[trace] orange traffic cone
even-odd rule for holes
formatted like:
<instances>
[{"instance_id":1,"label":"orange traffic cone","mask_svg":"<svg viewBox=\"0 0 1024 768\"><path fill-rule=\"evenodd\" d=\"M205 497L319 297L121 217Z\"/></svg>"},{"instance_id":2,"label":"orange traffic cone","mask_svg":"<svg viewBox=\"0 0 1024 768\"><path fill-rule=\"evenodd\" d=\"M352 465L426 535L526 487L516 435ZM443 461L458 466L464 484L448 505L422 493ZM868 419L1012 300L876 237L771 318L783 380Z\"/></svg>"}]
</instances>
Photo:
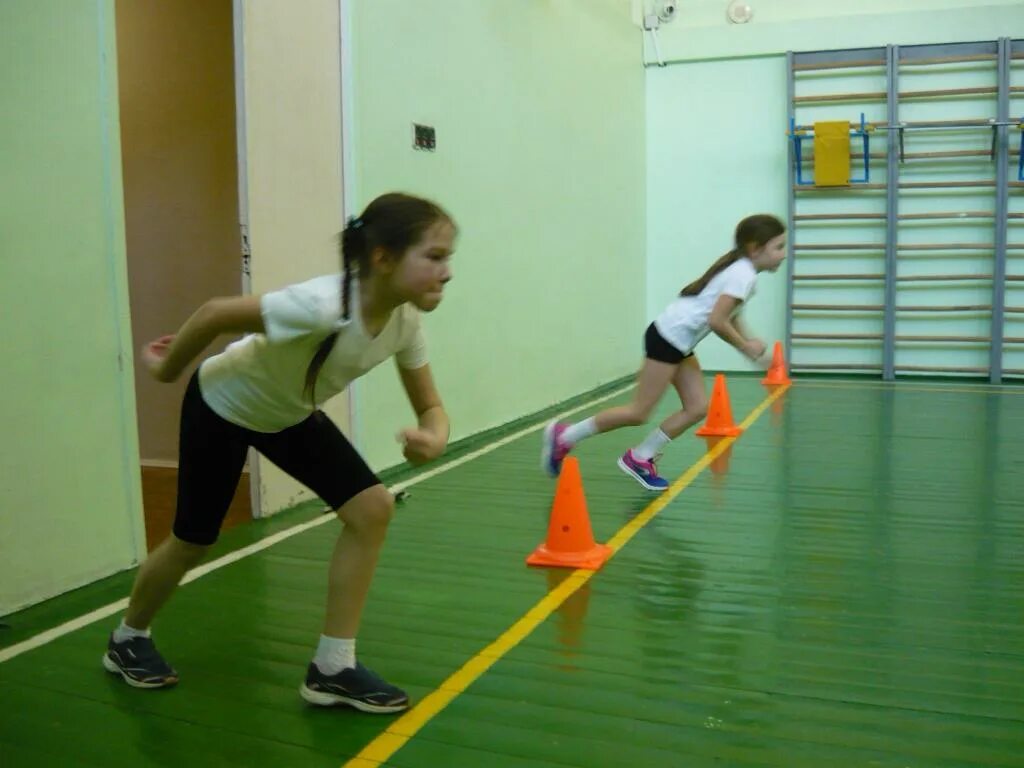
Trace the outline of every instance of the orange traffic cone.
<instances>
[{"instance_id":1,"label":"orange traffic cone","mask_svg":"<svg viewBox=\"0 0 1024 768\"><path fill-rule=\"evenodd\" d=\"M612 553L611 547L595 543L589 519L577 457L570 456L564 460L554 498L546 541L535 549L526 561L529 565L552 566L595 570L599 569Z\"/></svg>"},{"instance_id":2,"label":"orange traffic cone","mask_svg":"<svg viewBox=\"0 0 1024 768\"><path fill-rule=\"evenodd\" d=\"M770 386L787 385L792 383L788 376L781 343L777 341L774 346L772 362L765 377L761 383Z\"/></svg>"},{"instance_id":3,"label":"orange traffic cone","mask_svg":"<svg viewBox=\"0 0 1024 768\"><path fill-rule=\"evenodd\" d=\"M715 377L708 414L704 426L695 432L697 436L736 436L742 433L742 429L734 424L724 374L718 373Z\"/></svg>"}]
</instances>

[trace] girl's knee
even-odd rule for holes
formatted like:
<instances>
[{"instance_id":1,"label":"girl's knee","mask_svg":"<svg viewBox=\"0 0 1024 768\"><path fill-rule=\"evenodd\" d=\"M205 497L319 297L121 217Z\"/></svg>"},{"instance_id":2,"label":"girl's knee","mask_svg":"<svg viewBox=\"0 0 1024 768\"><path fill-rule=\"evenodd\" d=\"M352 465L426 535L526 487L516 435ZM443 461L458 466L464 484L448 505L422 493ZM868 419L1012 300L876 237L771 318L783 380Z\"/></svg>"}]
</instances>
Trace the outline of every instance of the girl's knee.
<instances>
[{"instance_id":1,"label":"girl's knee","mask_svg":"<svg viewBox=\"0 0 1024 768\"><path fill-rule=\"evenodd\" d=\"M653 407L647 407L637 404L633 404L628 409L626 415L626 426L641 426L647 423L650 417Z\"/></svg>"},{"instance_id":2,"label":"girl's knee","mask_svg":"<svg viewBox=\"0 0 1024 768\"><path fill-rule=\"evenodd\" d=\"M197 544L185 541L172 534L169 546L172 556L179 561L184 563L191 567L203 560L210 547L207 545Z\"/></svg>"},{"instance_id":3,"label":"girl's knee","mask_svg":"<svg viewBox=\"0 0 1024 768\"><path fill-rule=\"evenodd\" d=\"M387 527L393 515L395 506L393 495L381 484L368 489L358 494L337 510L337 514L345 524L364 529L382 529Z\"/></svg>"},{"instance_id":4,"label":"girl's knee","mask_svg":"<svg viewBox=\"0 0 1024 768\"><path fill-rule=\"evenodd\" d=\"M704 399L693 403L685 410L689 411L690 415L698 420L702 420L706 417L708 410L708 401Z\"/></svg>"}]
</instances>

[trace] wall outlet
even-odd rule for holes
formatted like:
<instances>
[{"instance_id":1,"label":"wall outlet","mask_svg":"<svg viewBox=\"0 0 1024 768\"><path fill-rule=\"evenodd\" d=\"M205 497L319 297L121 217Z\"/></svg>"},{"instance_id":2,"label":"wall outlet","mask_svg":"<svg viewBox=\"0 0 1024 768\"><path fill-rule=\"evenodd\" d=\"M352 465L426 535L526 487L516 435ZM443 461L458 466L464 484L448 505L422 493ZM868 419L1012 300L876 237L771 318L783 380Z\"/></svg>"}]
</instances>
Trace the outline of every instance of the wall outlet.
<instances>
[{"instance_id":1,"label":"wall outlet","mask_svg":"<svg viewBox=\"0 0 1024 768\"><path fill-rule=\"evenodd\" d=\"M420 124L413 123L413 148L417 150L430 151L435 151L436 147L436 136L434 127Z\"/></svg>"}]
</instances>

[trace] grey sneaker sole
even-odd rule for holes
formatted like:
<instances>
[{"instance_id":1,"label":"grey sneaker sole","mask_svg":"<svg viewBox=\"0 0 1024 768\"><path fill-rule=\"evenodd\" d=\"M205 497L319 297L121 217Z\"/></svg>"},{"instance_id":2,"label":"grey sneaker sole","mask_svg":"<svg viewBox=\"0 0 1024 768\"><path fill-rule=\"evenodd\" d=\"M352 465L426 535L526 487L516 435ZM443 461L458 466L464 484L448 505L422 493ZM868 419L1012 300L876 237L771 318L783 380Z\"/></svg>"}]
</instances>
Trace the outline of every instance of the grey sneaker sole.
<instances>
[{"instance_id":1,"label":"grey sneaker sole","mask_svg":"<svg viewBox=\"0 0 1024 768\"><path fill-rule=\"evenodd\" d=\"M337 694L311 690L304 683L300 688L300 695L306 702L317 706L326 707L342 705L349 706L367 713L383 714L399 712L409 708L409 702L393 705L376 705Z\"/></svg>"},{"instance_id":2,"label":"grey sneaker sole","mask_svg":"<svg viewBox=\"0 0 1024 768\"><path fill-rule=\"evenodd\" d=\"M102 664L106 671L111 673L120 675L127 684L133 687L143 689L151 689L171 687L177 684L177 678L167 681L155 682L143 682L134 679L123 670L105 653L102 658Z\"/></svg>"},{"instance_id":3,"label":"grey sneaker sole","mask_svg":"<svg viewBox=\"0 0 1024 768\"><path fill-rule=\"evenodd\" d=\"M628 466L620 456L617 462L619 468L625 473L634 479L647 490L656 493L661 493L668 489L666 487L658 487L650 485L643 477Z\"/></svg>"}]
</instances>

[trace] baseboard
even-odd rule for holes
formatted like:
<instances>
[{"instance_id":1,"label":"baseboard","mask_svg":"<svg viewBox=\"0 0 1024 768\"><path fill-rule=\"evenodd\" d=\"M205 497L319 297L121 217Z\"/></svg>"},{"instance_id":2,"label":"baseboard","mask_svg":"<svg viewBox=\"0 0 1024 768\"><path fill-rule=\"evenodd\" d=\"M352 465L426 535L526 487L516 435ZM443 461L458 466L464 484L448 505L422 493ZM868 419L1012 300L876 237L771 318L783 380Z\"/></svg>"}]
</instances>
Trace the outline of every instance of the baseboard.
<instances>
[{"instance_id":1,"label":"baseboard","mask_svg":"<svg viewBox=\"0 0 1024 768\"><path fill-rule=\"evenodd\" d=\"M140 466L145 467L175 469L179 468L176 460L140 459Z\"/></svg>"},{"instance_id":2,"label":"baseboard","mask_svg":"<svg viewBox=\"0 0 1024 768\"><path fill-rule=\"evenodd\" d=\"M148 468L169 469L178 470L178 462L176 461L149 459L140 459L140 466ZM248 466L244 466L242 472L244 474L248 474L249 470Z\"/></svg>"}]
</instances>

